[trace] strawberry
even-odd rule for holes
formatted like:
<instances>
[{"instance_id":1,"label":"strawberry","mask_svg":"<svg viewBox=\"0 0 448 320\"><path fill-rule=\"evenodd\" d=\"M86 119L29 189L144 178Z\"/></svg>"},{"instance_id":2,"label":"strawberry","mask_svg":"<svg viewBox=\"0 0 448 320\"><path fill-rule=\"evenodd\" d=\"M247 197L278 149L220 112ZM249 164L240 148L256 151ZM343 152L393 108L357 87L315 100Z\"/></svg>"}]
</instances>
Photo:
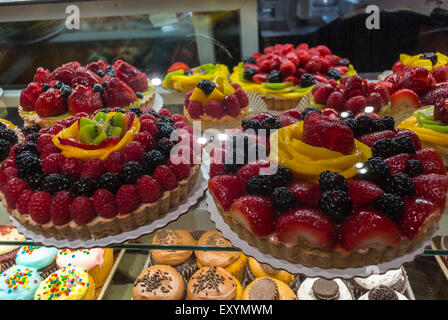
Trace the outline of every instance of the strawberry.
<instances>
[{"instance_id":1,"label":"strawberry","mask_svg":"<svg viewBox=\"0 0 448 320\"><path fill-rule=\"evenodd\" d=\"M354 207L360 207L365 205L371 203L379 197L384 193L382 189L375 184L369 181L363 180L348 180L349 192L349 196L351 199Z\"/></svg>"},{"instance_id":2,"label":"strawberry","mask_svg":"<svg viewBox=\"0 0 448 320\"><path fill-rule=\"evenodd\" d=\"M41 93L42 93L42 89L40 84L36 82L30 82L27 87L21 91L20 98L20 106L26 111L33 111L37 100Z\"/></svg>"},{"instance_id":3,"label":"strawberry","mask_svg":"<svg viewBox=\"0 0 448 320\"><path fill-rule=\"evenodd\" d=\"M102 79L95 73L91 71L84 67L80 67L75 70L75 77L72 79L71 83L71 87L74 88L78 85L81 84L85 86L92 87L96 84L100 84L102 83Z\"/></svg>"},{"instance_id":4,"label":"strawberry","mask_svg":"<svg viewBox=\"0 0 448 320\"><path fill-rule=\"evenodd\" d=\"M390 98L391 104L393 108L400 109L406 109L411 108L415 109L419 107L420 103L418 95L413 91L409 89L400 89L391 95Z\"/></svg>"},{"instance_id":5,"label":"strawberry","mask_svg":"<svg viewBox=\"0 0 448 320\"><path fill-rule=\"evenodd\" d=\"M270 165L268 161L264 160L259 160L252 162L245 165L241 168L239 169L237 175L246 180L248 180L255 176L259 175L261 167L262 168L268 168Z\"/></svg>"},{"instance_id":6,"label":"strawberry","mask_svg":"<svg viewBox=\"0 0 448 320\"><path fill-rule=\"evenodd\" d=\"M268 118L270 118L274 117L271 113L267 112L261 112L252 116L251 118L256 120L260 122L260 123L264 120Z\"/></svg>"},{"instance_id":7,"label":"strawberry","mask_svg":"<svg viewBox=\"0 0 448 320\"><path fill-rule=\"evenodd\" d=\"M435 102L434 109L434 119L444 124L448 124L448 99L439 99Z\"/></svg>"},{"instance_id":8,"label":"strawberry","mask_svg":"<svg viewBox=\"0 0 448 320\"><path fill-rule=\"evenodd\" d=\"M350 69L346 66L338 65L334 66L331 67L339 71L341 75L345 75L349 70Z\"/></svg>"},{"instance_id":9,"label":"strawberry","mask_svg":"<svg viewBox=\"0 0 448 320\"><path fill-rule=\"evenodd\" d=\"M388 158L384 160L391 170L391 174L402 173L404 173L406 169L408 162L409 158L409 154L403 153Z\"/></svg>"},{"instance_id":10,"label":"strawberry","mask_svg":"<svg viewBox=\"0 0 448 320\"><path fill-rule=\"evenodd\" d=\"M342 92L336 91L334 91L334 92L330 94L326 102L327 106L338 111L342 111L344 110L346 101L344 97Z\"/></svg>"},{"instance_id":11,"label":"strawberry","mask_svg":"<svg viewBox=\"0 0 448 320\"><path fill-rule=\"evenodd\" d=\"M384 130L386 131L382 131L366 134L356 138L360 141L360 142L370 147L377 141L383 139L390 138L390 139L395 137L395 133L394 132L389 130Z\"/></svg>"},{"instance_id":12,"label":"strawberry","mask_svg":"<svg viewBox=\"0 0 448 320\"><path fill-rule=\"evenodd\" d=\"M124 82L117 77L111 79L104 91L104 97L106 106L110 108L115 107L121 107L129 105L136 101L137 99L135 92Z\"/></svg>"},{"instance_id":13,"label":"strawberry","mask_svg":"<svg viewBox=\"0 0 448 320\"><path fill-rule=\"evenodd\" d=\"M37 69L33 79L33 82L36 82L42 84L46 83L49 84L52 80L51 72L47 69L45 69L42 67L37 68Z\"/></svg>"},{"instance_id":14,"label":"strawberry","mask_svg":"<svg viewBox=\"0 0 448 320\"><path fill-rule=\"evenodd\" d=\"M446 200L448 188L448 178L446 175L434 174L427 174L412 178L416 186L416 193L418 197L431 201L435 204L443 208L445 207Z\"/></svg>"},{"instance_id":15,"label":"strawberry","mask_svg":"<svg viewBox=\"0 0 448 320\"><path fill-rule=\"evenodd\" d=\"M282 214L276 221L276 229L279 239L284 242L292 245L300 243L300 241L304 240L313 245L326 249L330 249L334 247L336 243L336 233L333 225L328 217L318 210L304 207L300 207L298 208L292 209Z\"/></svg>"},{"instance_id":16,"label":"strawberry","mask_svg":"<svg viewBox=\"0 0 448 320\"><path fill-rule=\"evenodd\" d=\"M186 71L190 69L188 65L182 62L177 62L173 64L169 67L169 68L167 72L168 73L178 70L182 69L182 70Z\"/></svg>"},{"instance_id":17,"label":"strawberry","mask_svg":"<svg viewBox=\"0 0 448 320\"><path fill-rule=\"evenodd\" d=\"M281 114L277 116L278 121L279 120L283 127L288 126L297 122L299 121L295 118L286 114Z\"/></svg>"},{"instance_id":18,"label":"strawberry","mask_svg":"<svg viewBox=\"0 0 448 320\"><path fill-rule=\"evenodd\" d=\"M332 85L326 84L324 85L319 86L319 88L315 91L314 95L314 99L316 103L321 104L327 104L327 100L331 93L332 93L336 90L331 86Z\"/></svg>"},{"instance_id":19,"label":"strawberry","mask_svg":"<svg viewBox=\"0 0 448 320\"><path fill-rule=\"evenodd\" d=\"M67 85L71 84L71 82L75 76L75 71L77 67L72 66L68 67L66 65L62 65L64 66L58 67L53 71L51 75L53 80L60 81Z\"/></svg>"},{"instance_id":20,"label":"strawberry","mask_svg":"<svg viewBox=\"0 0 448 320\"><path fill-rule=\"evenodd\" d=\"M314 112L307 116L304 122L303 129L303 141L311 146L322 147L345 154L350 154L354 146L354 136L352 130L342 121L338 119L334 119Z\"/></svg>"},{"instance_id":21,"label":"strawberry","mask_svg":"<svg viewBox=\"0 0 448 320\"><path fill-rule=\"evenodd\" d=\"M274 224L276 217L275 211L268 200L259 196L245 196L237 199L233 204L230 210L231 211L232 219L243 225L246 229L250 231L255 235L261 237L269 235L274 229Z\"/></svg>"},{"instance_id":22,"label":"strawberry","mask_svg":"<svg viewBox=\"0 0 448 320\"><path fill-rule=\"evenodd\" d=\"M74 115L79 112L85 112L90 114L97 110L102 108L103 106L101 95L98 93L94 93L90 87L81 84L76 86L76 87L72 92L67 101L68 105L68 109L71 114Z\"/></svg>"},{"instance_id":23,"label":"strawberry","mask_svg":"<svg viewBox=\"0 0 448 320\"><path fill-rule=\"evenodd\" d=\"M414 239L420 232L420 230L424 230L426 224L434 215L439 215L441 211L439 207L438 209L435 204L430 201L418 198L413 197L404 199L405 205L405 211L398 224L401 233L409 239Z\"/></svg>"},{"instance_id":24,"label":"strawberry","mask_svg":"<svg viewBox=\"0 0 448 320\"><path fill-rule=\"evenodd\" d=\"M405 135L409 136L411 139L415 148L417 151L421 149L422 148L420 139L416 133L410 130L406 129L397 129L396 137L398 138L399 137Z\"/></svg>"},{"instance_id":25,"label":"strawberry","mask_svg":"<svg viewBox=\"0 0 448 320\"><path fill-rule=\"evenodd\" d=\"M448 98L448 87L444 86L442 82L441 84L437 84L434 88L421 95L420 96L420 101L422 105L434 105L437 100L439 99L443 99Z\"/></svg>"},{"instance_id":26,"label":"strawberry","mask_svg":"<svg viewBox=\"0 0 448 320\"><path fill-rule=\"evenodd\" d=\"M100 59L98 60L87 64L86 68L95 73L96 73L100 70L102 70L106 74L108 63Z\"/></svg>"},{"instance_id":27,"label":"strawberry","mask_svg":"<svg viewBox=\"0 0 448 320\"><path fill-rule=\"evenodd\" d=\"M412 158L421 162L424 170L424 174L428 174L433 173L439 174L446 175L447 171L442 158L436 150L432 148L427 148L417 151L416 154Z\"/></svg>"},{"instance_id":28,"label":"strawberry","mask_svg":"<svg viewBox=\"0 0 448 320\"><path fill-rule=\"evenodd\" d=\"M286 115L290 116L294 118L298 121L301 119L302 115L301 111L297 109L290 109L285 111L284 111L279 114L279 116L282 115Z\"/></svg>"},{"instance_id":29,"label":"strawberry","mask_svg":"<svg viewBox=\"0 0 448 320\"><path fill-rule=\"evenodd\" d=\"M288 189L292 191L298 201L299 201L314 208L318 208L319 207L318 203L322 192L318 184L316 184L309 182L295 182L287 186Z\"/></svg>"},{"instance_id":30,"label":"strawberry","mask_svg":"<svg viewBox=\"0 0 448 320\"><path fill-rule=\"evenodd\" d=\"M322 110L322 114L331 118L338 119L339 119L339 114L335 109L331 108L325 108Z\"/></svg>"},{"instance_id":31,"label":"strawberry","mask_svg":"<svg viewBox=\"0 0 448 320\"><path fill-rule=\"evenodd\" d=\"M344 249L349 251L361 249L375 244L390 245L397 245L400 241L400 233L396 225L387 217L373 210L358 208L354 212L341 227L340 242L341 245Z\"/></svg>"},{"instance_id":32,"label":"strawberry","mask_svg":"<svg viewBox=\"0 0 448 320\"><path fill-rule=\"evenodd\" d=\"M439 82L443 82L448 81L448 68L445 66L439 66L433 70L433 75L436 81Z\"/></svg>"},{"instance_id":33,"label":"strawberry","mask_svg":"<svg viewBox=\"0 0 448 320\"><path fill-rule=\"evenodd\" d=\"M242 196L246 193L246 185L245 180L236 175L222 175L220 176L216 176L210 179L208 185L209 185L209 189L212 194L218 201L224 210L228 210L231 206L235 200Z\"/></svg>"},{"instance_id":34,"label":"strawberry","mask_svg":"<svg viewBox=\"0 0 448 320\"><path fill-rule=\"evenodd\" d=\"M346 109L351 111L355 114L359 113L364 111L367 105L367 102L365 97L361 95L351 97L346 103L345 106Z\"/></svg>"},{"instance_id":35,"label":"strawberry","mask_svg":"<svg viewBox=\"0 0 448 320\"><path fill-rule=\"evenodd\" d=\"M40 95L37 100L35 106L35 110L37 114L41 117L51 117L60 115L66 113L67 109L64 99L63 94L59 89L50 88L45 92Z\"/></svg>"},{"instance_id":36,"label":"strawberry","mask_svg":"<svg viewBox=\"0 0 448 320\"><path fill-rule=\"evenodd\" d=\"M131 88L136 92L145 92L148 88L148 81L146 75L137 68L123 61L122 61L117 68L115 73L115 77L117 77L124 82Z\"/></svg>"}]
</instances>

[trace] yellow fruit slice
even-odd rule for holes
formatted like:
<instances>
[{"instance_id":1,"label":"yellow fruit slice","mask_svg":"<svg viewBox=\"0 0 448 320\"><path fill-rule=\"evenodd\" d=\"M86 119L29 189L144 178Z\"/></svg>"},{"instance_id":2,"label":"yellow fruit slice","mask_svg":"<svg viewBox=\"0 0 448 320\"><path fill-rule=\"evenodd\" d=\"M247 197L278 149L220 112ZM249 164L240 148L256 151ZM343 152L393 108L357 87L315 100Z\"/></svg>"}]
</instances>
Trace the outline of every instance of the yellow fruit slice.
<instances>
[{"instance_id":1,"label":"yellow fruit slice","mask_svg":"<svg viewBox=\"0 0 448 320\"><path fill-rule=\"evenodd\" d=\"M190 97L190 101L197 101L201 102L204 106L206 104L208 100L208 96L200 89L199 88L195 88L193 91L191 96Z\"/></svg>"}]
</instances>

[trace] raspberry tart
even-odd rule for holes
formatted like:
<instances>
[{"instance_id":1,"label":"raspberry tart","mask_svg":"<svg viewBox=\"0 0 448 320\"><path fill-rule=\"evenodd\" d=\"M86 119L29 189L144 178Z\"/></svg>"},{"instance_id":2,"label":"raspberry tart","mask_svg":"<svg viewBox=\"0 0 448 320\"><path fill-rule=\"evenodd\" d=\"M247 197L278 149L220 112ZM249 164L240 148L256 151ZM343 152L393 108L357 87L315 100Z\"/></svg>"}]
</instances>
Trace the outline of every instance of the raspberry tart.
<instances>
[{"instance_id":1,"label":"raspberry tart","mask_svg":"<svg viewBox=\"0 0 448 320\"><path fill-rule=\"evenodd\" d=\"M291 44L278 44L264 48L263 54L258 52L240 62L234 69L230 77L231 82L240 84L243 90L257 93L265 102L270 110L284 110L295 108L299 103L302 97L309 93L315 84L321 82L326 83L331 79L339 80L343 75L352 75L357 74L349 60L335 56L328 47L321 45L311 48L305 42L295 47Z\"/></svg>"},{"instance_id":2,"label":"raspberry tart","mask_svg":"<svg viewBox=\"0 0 448 320\"><path fill-rule=\"evenodd\" d=\"M236 127L240 124L242 119L246 116L249 110L249 100L246 94L238 84L230 84L225 78L220 78L217 83L207 80L200 81L196 87L186 95L184 109L184 114L190 124L194 121L201 121L201 128L204 130L210 128L216 128L217 126Z\"/></svg>"},{"instance_id":3,"label":"raspberry tart","mask_svg":"<svg viewBox=\"0 0 448 320\"><path fill-rule=\"evenodd\" d=\"M231 136L228 143L219 148L214 149L211 155L209 190L223 219L239 237L264 253L309 267L332 268L354 268L386 262L414 251L434 234L446 204L446 196L448 189L448 177L440 155L432 148L423 149L417 135L408 130L395 130L393 118L385 116L369 122L370 128L364 128L366 119L357 120L368 133L355 131L341 119L328 117L317 110L302 114L300 121L284 127L277 118L266 114L257 114L242 123L243 129ZM252 128L252 119L272 126L266 130ZM254 158L254 145L261 150L268 150L269 158L263 158L259 151ZM263 135L269 136L269 142L262 144Z\"/></svg>"},{"instance_id":4,"label":"raspberry tart","mask_svg":"<svg viewBox=\"0 0 448 320\"><path fill-rule=\"evenodd\" d=\"M163 216L186 198L197 180L200 165L193 158L191 127L166 109L162 109L159 113L152 111L140 112L98 112L94 115L80 114L60 121L52 127L40 130L36 143L29 141L16 144L0 170L0 197L9 214L26 228L37 234L57 239L80 240L106 237L135 229ZM175 129L179 124L184 129Z\"/></svg>"},{"instance_id":5,"label":"raspberry tart","mask_svg":"<svg viewBox=\"0 0 448 320\"><path fill-rule=\"evenodd\" d=\"M53 125L61 119L68 118L80 112L91 114L98 110L119 107L125 110L144 110L153 106L155 97L155 87L151 85L145 74L135 67L121 60L116 61L112 66L101 59L83 66L77 61L69 62L51 71L42 67L37 68L33 81L21 92L20 99L19 114L27 125L37 124L42 127L47 128Z\"/></svg>"},{"instance_id":6,"label":"raspberry tart","mask_svg":"<svg viewBox=\"0 0 448 320\"><path fill-rule=\"evenodd\" d=\"M229 71L227 66L220 64L206 64L193 68L191 68L183 62L175 62L167 71L167 73L162 83L163 88L186 94L188 92L194 89L200 81L204 80L215 81L219 78L228 79Z\"/></svg>"}]
</instances>

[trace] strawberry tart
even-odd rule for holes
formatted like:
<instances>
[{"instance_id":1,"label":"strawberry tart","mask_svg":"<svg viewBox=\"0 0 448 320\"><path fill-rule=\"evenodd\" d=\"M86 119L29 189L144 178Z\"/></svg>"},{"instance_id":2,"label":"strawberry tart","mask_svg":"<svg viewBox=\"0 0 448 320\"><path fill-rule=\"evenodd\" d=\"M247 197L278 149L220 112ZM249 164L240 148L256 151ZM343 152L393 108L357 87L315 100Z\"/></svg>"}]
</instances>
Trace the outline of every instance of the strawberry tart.
<instances>
[{"instance_id":1,"label":"strawberry tart","mask_svg":"<svg viewBox=\"0 0 448 320\"><path fill-rule=\"evenodd\" d=\"M349 60L335 56L328 47L321 45L311 48L305 42L295 47L291 44L278 44L264 48L263 54L258 52L240 62L234 69L230 77L231 82L240 84L243 90L254 92L260 96L271 110L287 110L296 107L302 97L309 93L316 83L326 83L331 79L338 80L345 75L352 75L357 74Z\"/></svg>"},{"instance_id":2,"label":"strawberry tart","mask_svg":"<svg viewBox=\"0 0 448 320\"><path fill-rule=\"evenodd\" d=\"M37 124L42 127L47 128L53 125L61 119L68 118L80 112L91 114L98 110L118 107L124 110L144 110L153 106L156 92L144 73L135 67L121 60L117 60L112 66L101 59L83 66L77 61L69 62L51 71L40 66L36 71L33 81L26 88L21 91L20 99L19 114L27 125Z\"/></svg>"},{"instance_id":3,"label":"strawberry tart","mask_svg":"<svg viewBox=\"0 0 448 320\"><path fill-rule=\"evenodd\" d=\"M395 130L393 118L386 116L368 120L366 116L359 123L365 132L355 131L342 119L326 116L319 110L309 110L295 123L283 127L278 118L265 114L257 114L245 122L242 129L229 138L228 143L214 149L211 155L209 190L223 219L239 237L264 253L309 267L332 268L351 268L387 262L411 252L418 248L434 234L446 204L446 196L448 189L448 177L441 156L432 148L422 148L418 136L410 130ZM258 157L250 161L254 145L269 150L269 158ZM260 122L272 125L268 130L254 129L253 124ZM263 146L256 143L263 135L269 136L269 142Z\"/></svg>"},{"instance_id":4,"label":"strawberry tart","mask_svg":"<svg viewBox=\"0 0 448 320\"><path fill-rule=\"evenodd\" d=\"M129 231L161 217L185 199L194 186L199 174L199 164L193 160L191 128L180 118L163 108L158 114L152 110L142 113L100 111L90 116L82 113L70 118L63 119L48 129L41 129L36 140L16 144L0 169L0 197L9 214L26 228L37 234L58 239L81 240L104 237ZM176 129L181 124L182 130Z\"/></svg>"}]
</instances>

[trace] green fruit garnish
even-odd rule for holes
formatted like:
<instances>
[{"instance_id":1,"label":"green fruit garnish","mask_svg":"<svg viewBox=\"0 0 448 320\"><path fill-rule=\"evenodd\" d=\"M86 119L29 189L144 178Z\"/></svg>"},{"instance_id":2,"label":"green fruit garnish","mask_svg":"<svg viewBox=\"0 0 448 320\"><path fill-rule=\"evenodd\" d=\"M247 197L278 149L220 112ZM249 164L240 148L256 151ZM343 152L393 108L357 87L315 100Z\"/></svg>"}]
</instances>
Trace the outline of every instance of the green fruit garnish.
<instances>
[{"instance_id":1,"label":"green fruit garnish","mask_svg":"<svg viewBox=\"0 0 448 320\"><path fill-rule=\"evenodd\" d=\"M266 82L262 83L262 86L268 89L275 90L279 90L283 89L287 87L287 84L282 82L283 83L273 83Z\"/></svg>"},{"instance_id":2,"label":"green fruit garnish","mask_svg":"<svg viewBox=\"0 0 448 320\"><path fill-rule=\"evenodd\" d=\"M438 132L444 133L448 133L448 126L443 126L439 125L429 124L423 123L422 126L424 128Z\"/></svg>"},{"instance_id":3,"label":"green fruit garnish","mask_svg":"<svg viewBox=\"0 0 448 320\"><path fill-rule=\"evenodd\" d=\"M108 117L109 123L109 125L112 127L118 127L122 129L124 132L125 128L125 121L124 116L120 113L116 113L116 114L109 118Z\"/></svg>"},{"instance_id":4,"label":"green fruit garnish","mask_svg":"<svg viewBox=\"0 0 448 320\"><path fill-rule=\"evenodd\" d=\"M184 75L184 71L183 69L179 69L177 70L169 73L165 76L165 81L166 79L167 83L170 83L171 81L171 77L175 75Z\"/></svg>"},{"instance_id":5,"label":"green fruit garnish","mask_svg":"<svg viewBox=\"0 0 448 320\"><path fill-rule=\"evenodd\" d=\"M79 131L80 141L85 144L91 144L94 140L97 134L96 124L86 124L82 126L81 127ZM86 118L81 118L81 122L84 119Z\"/></svg>"},{"instance_id":6,"label":"green fruit garnish","mask_svg":"<svg viewBox=\"0 0 448 320\"><path fill-rule=\"evenodd\" d=\"M102 132L93 140L93 144L97 145L99 144L109 136L105 133L107 132Z\"/></svg>"},{"instance_id":7,"label":"green fruit garnish","mask_svg":"<svg viewBox=\"0 0 448 320\"><path fill-rule=\"evenodd\" d=\"M80 128L81 128L87 125L96 125L95 121L91 119L84 117L80 119Z\"/></svg>"},{"instance_id":8,"label":"green fruit garnish","mask_svg":"<svg viewBox=\"0 0 448 320\"><path fill-rule=\"evenodd\" d=\"M108 136L117 137L121 136L121 135L123 131L121 128L117 127L109 127L107 130L107 134Z\"/></svg>"},{"instance_id":9,"label":"green fruit garnish","mask_svg":"<svg viewBox=\"0 0 448 320\"><path fill-rule=\"evenodd\" d=\"M103 112L99 112L94 118L93 120L98 122L102 122L106 121L107 117L105 113Z\"/></svg>"}]
</instances>

